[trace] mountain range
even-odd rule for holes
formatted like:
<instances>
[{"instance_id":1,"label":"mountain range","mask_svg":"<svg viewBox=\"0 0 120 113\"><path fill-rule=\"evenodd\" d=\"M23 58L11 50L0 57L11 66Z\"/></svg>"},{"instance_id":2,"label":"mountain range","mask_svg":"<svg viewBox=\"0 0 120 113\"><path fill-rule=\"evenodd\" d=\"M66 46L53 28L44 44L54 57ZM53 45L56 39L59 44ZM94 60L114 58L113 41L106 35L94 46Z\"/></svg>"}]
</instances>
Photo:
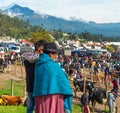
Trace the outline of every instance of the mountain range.
<instances>
[{"instance_id":1,"label":"mountain range","mask_svg":"<svg viewBox=\"0 0 120 113\"><path fill-rule=\"evenodd\" d=\"M78 33L85 32L85 31L89 32L93 34L98 34L106 36L120 37L120 23L104 23L98 24L94 22L90 21L91 22L87 22L80 20L78 20L73 18L70 20L65 19L61 18L60 18L46 14L40 13L33 10L27 7L23 7L19 5L16 4L12 6L3 10L1 9L3 14L10 15L8 16L15 17L15 16L26 21L29 21L31 25L36 26L41 26L48 30L53 30L53 29L57 30L61 29L64 32Z\"/></svg>"}]
</instances>

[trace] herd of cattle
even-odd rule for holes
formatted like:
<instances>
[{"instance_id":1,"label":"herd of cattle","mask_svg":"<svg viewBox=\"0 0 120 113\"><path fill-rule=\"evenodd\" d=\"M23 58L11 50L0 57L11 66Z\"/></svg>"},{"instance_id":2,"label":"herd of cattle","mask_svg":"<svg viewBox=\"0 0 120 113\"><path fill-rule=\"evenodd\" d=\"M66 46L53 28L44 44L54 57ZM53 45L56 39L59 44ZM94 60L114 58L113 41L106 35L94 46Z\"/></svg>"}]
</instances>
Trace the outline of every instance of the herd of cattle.
<instances>
[{"instance_id":1,"label":"herd of cattle","mask_svg":"<svg viewBox=\"0 0 120 113\"><path fill-rule=\"evenodd\" d=\"M95 86L96 82L86 81L86 89L89 90L89 102L91 102L93 108L94 106L95 108L95 103L98 102L100 104L107 104L107 95L108 91L107 93L106 90L102 88L96 87ZM75 80L73 82L75 89L75 97L78 90L79 91L83 92L84 88L84 80L81 81Z\"/></svg>"}]
</instances>

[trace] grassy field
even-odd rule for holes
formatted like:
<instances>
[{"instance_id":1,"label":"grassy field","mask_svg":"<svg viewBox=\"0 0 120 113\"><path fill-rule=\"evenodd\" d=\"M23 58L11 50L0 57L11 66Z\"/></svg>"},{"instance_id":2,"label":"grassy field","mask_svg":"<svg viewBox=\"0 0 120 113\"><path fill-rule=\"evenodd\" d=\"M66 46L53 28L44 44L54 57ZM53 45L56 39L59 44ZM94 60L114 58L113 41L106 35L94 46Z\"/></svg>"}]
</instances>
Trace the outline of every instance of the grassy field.
<instances>
[{"instance_id":1,"label":"grassy field","mask_svg":"<svg viewBox=\"0 0 120 113\"><path fill-rule=\"evenodd\" d=\"M26 107L24 107L21 105L19 106L0 106L0 113L26 113ZM81 109L80 105L77 105L73 104L72 111L72 113L82 113L81 110ZM104 110L100 113L108 113L108 110Z\"/></svg>"},{"instance_id":2,"label":"grassy field","mask_svg":"<svg viewBox=\"0 0 120 113\"><path fill-rule=\"evenodd\" d=\"M21 105L19 106L0 106L0 113L26 113L26 107L24 107ZM24 90L25 92L25 81L14 81L13 84L13 95L15 95L19 96L24 97L25 93ZM9 80L5 81L1 81L0 84L0 95L6 94L11 95L11 80L7 81ZM80 105L77 105L73 104L72 113L81 113L81 109ZM102 111L102 113L107 113L108 111L109 110L106 110Z\"/></svg>"},{"instance_id":3,"label":"grassy field","mask_svg":"<svg viewBox=\"0 0 120 113\"><path fill-rule=\"evenodd\" d=\"M19 106L0 106L0 113L26 113L26 107L24 107L21 105ZM13 84L13 94L19 96L23 97L24 95L24 91L25 81L14 81ZM6 94L11 95L11 80L7 81L3 81L1 82L0 91L0 95ZM80 113L81 112L81 108L80 105L77 105L73 104L72 113Z\"/></svg>"},{"instance_id":4,"label":"grassy field","mask_svg":"<svg viewBox=\"0 0 120 113\"><path fill-rule=\"evenodd\" d=\"M22 106L0 106L0 113L26 113L26 108Z\"/></svg>"},{"instance_id":5,"label":"grassy field","mask_svg":"<svg viewBox=\"0 0 120 113\"><path fill-rule=\"evenodd\" d=\"M0 106L0 113L26 113L26 107L24 107L21 105L19 106ZM79 105L77 105L73 104L73 106L72 113L80 113L81 111L81 109Z\"/></svg>"},{"instance_id":6,"label":"grassy field","mask_svg":"<svg viewBox=\"0 0 120 113\"><path fill-rule=\"evenodd\" d=\"M23 97L24 96L24 92L25 82L23 81L14 81L12 82L13 84L13 95L17 95ZM12 91L11 82L11 80L7 81L9 80L5 81L1 81L0 91L0 95L6 94L11 95Z\"/></svg>"}]
</instances>

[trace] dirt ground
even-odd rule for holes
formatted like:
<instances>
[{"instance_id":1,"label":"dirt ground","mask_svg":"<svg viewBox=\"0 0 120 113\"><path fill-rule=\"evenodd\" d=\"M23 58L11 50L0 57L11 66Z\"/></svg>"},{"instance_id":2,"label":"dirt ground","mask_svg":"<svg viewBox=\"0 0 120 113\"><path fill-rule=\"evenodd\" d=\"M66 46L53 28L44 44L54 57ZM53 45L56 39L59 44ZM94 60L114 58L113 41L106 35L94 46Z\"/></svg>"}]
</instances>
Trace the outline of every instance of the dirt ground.
<instances>
[{"instance_id":1,"label":"dirt ground","mask_svg":"<svg viewBox=\"0 0 120 113\"><path fill-rule=\"evenodd\" d=\"M94 111L94 113L104 113L102 111L106 109L108 110L108 106L103 105L98 103L96 103ZM80 104L79 98L79 96L80 98L82 93L78 93L77 95L78 97L77 98L73 97L73 103L78 104ZM116 102L117 108L117 112L115 113L120 113L120 96L119 94L119 98L117 98ZM91 108L91 103L90 106Z\"/></svg>"},{"instance_id":2,"label":"dirt ground","mask_svg":"<svg viewBox=\"0 0 120 113\"><path fill-rule=\"evenodd\" d=\"M0 80L11 80L9 79L18 80L25 80L25 74L24 65L23 67L20 63L19 65L11 65L11 71L9 72L0 72ZM105 109L105 105L103 105L96 103L95 110L95 112L93 113L103 113L101 111ZM79 99L80 98L82 93L80 91L78 94L77 92L77 97L79 98L74 98L73 96L73 103L80 104ZM116 102L117 108L118 108L116 113L120 113L120 94L119 92L119 96L116 100ZM84 71L83 74L84 75L88 75L89 74L88 71ZM1 82L0 81L0 86L2 86ZM104 87L104 86L105 85L101 86ZM108 109L108 108L106 105L107 109Z\"/></svg>"},{"instance_id":3,"label":"dirt ground","mask_svg":"<svg viewBox=\"0 0 120 113\"><path fill-rule=\"evenodd\" d=\"M108 108L107 104L106 106L98 103L96 103L94 113L102 113L103 110L108 109ZM120 113L120 88L119 86L119 91L118 98L116 100L116 113ZM79 98L81 97L82 93L83 92L78 92L77 94L77 98L73 98L73 102L79 104L80 104ZM88 78L90 80L89 78L92 78L90 76L92 75L90 75L88 70L83 70L85 71L81 74L84 76L86 75L86 80ZM97 87L105 88L105 85L100 83L99 85L97 84L94 86ZM112 88L112 82L109 88L108 86L108 90L109 92ZM90 106L91 106L91 105L90 104Z\"/></svg>"}]
</instances>

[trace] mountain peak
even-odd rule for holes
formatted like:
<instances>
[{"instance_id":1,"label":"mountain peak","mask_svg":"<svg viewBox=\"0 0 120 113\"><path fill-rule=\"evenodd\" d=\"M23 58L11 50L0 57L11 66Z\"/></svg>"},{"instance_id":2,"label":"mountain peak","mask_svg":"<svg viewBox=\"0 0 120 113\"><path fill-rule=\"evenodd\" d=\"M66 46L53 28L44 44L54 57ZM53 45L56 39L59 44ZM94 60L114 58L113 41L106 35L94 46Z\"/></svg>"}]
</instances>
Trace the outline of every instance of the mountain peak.
<instances>
[{"instance_id":1,"label":"mountain peak","mask_svg":"<svg viewBox=\"0 0 120 113\"><path fill-rule=\"evenodd\" d=\"M4 13L9 15L10 17L11 15L10 16L11 13L13 17L14 14L14 16L18 15L17 16L21 15L32 16L35 12L27 7L23 7L17 4L15 4L3 11Z\"/></svg>"},{"instance_id":2,"label":"mountain peak","mask_svg":"<svg viewBox=\"0 0 120 113\"><path fill-rule=\"evenodd\" d=\"M69 17L69 19L67 20L73 21L77 21L87 23L87 21L86 21L81 18L77 18L73 16L74 17Z\"/></svg>"},{"instance_id":3,"label":"mountain peak","mask_svg":"<svg viewBox=\"0 0 120 113\"><path fill-rule=\"evenodd\" d=\"M10 7L12 8L22 8L20 5L16 4L15 4Z\"/></svg>"}]
</instances>

